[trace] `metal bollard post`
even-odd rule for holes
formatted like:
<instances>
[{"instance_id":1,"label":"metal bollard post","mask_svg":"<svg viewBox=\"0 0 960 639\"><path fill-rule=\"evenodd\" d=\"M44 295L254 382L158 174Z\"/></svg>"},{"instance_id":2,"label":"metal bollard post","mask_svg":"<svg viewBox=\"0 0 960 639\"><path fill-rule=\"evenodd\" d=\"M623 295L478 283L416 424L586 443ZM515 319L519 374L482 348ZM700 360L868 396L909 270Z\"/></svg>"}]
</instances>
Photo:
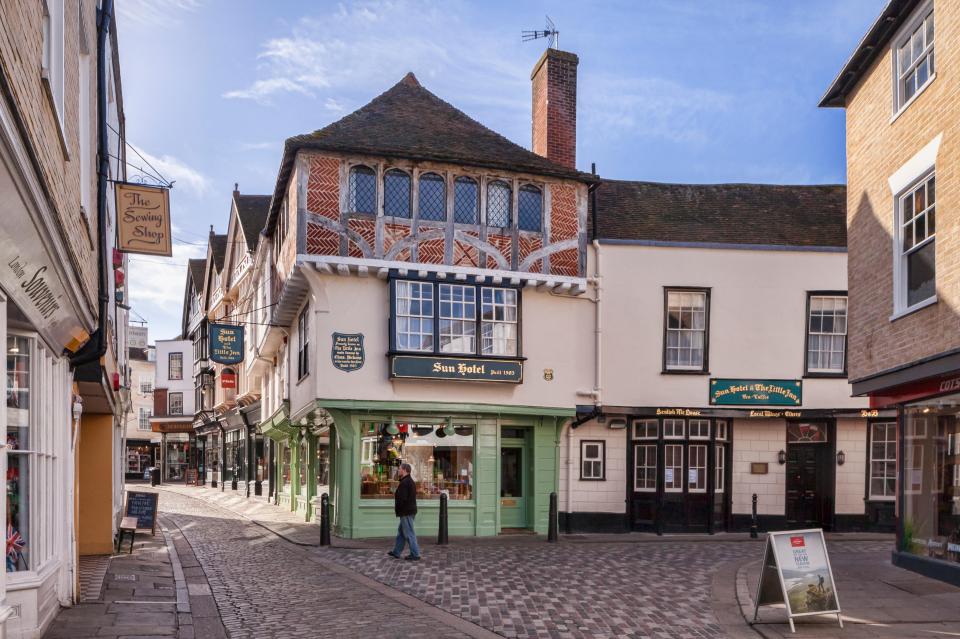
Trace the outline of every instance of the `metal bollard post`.
<instances>
[{"instance_id":1,"label":"metal bollard post","mask_svg":"<svg viewBox=\"0 0 960 639\"><path fill-rule=\"evenodd\" d=\"M321 496L320 515L320 546L329 546L331 542L330 537L329 499L329 494L324 494Z\"/></svg>"},{"instance_id":2,"label":"metal bollard post","mask_svg":"<svg viewBox=\"0 0 960 639\"><path fill-rule=\"evenodd\" d=\"M446 491L443 491L440 496L440 502L439 521L437 541L437 545L448 545L448 495Z\"/></svg>"},{"instance_id":3,"label":"metal bollard post","mask_svg":"<svg viewBox=\"0 0 960 639\"><path fill-rule=\"evenodd\" d=\"M750 532L750 537L754 539L758 538L758 531L757 510L758 496L754 493L752 496L752 516Z\"/></svg>"},{"instance_id":4,"label":"metal bollard post","mask_svg":"<svg viewBox=\"0 0 960 639\"><path fill-rule=\"evenodd\" d=\"M556 492L550 493L549 509L548 542L553 543L558 542L558 496Z\"/></svg>"}]
</instances>

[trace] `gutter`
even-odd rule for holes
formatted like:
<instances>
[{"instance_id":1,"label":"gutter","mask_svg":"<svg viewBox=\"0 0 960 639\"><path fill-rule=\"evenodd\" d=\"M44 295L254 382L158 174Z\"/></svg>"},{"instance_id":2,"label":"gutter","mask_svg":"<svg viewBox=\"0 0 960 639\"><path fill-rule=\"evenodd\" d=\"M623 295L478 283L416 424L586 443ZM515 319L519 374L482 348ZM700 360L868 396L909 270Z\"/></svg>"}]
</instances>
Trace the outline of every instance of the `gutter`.
<instances>
[{"instance_id":1,"label":"gutter","mask_svg":"<svg viewBox=\"0 0 960 639\"><path fill-rule=\"evenodd\" d=\"M113 0L104 0L98 16L97 58L98 156L98 199L97 206L98 264L98 326L93 337L74 355L70 358L71 369L75 369L85 364L99 360L106 352L108 346L106 333L109 309L109 286L106 263L107 255L106 231L109 158L107 116L107 74L106 53L107 39L110 32L113 13Z\"/></svg>"}]
</instances>

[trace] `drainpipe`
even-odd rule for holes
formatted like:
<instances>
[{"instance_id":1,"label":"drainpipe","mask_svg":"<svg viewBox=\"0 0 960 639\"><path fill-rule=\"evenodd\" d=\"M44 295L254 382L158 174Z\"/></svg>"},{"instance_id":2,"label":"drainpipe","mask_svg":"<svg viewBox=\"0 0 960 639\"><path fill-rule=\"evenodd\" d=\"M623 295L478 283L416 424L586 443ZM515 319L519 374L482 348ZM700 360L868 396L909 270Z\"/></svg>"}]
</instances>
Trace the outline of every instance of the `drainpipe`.
<instances>
[{"instance_id":1,"label":"drainpipe","mask_svg":"<svg viewBox=\"0 0 960 639\"><path fill-rule=\"evenodd\" d=\"M107 352L107 324L109 308L109 286L106 263L107 257L106 232L108 175L109 171L109 147L107 117L107 73L106 50L108 35L110 31L113 12L113 0L104 0L99 16L97 51L97 64L98 142L98 200L97 204L98 266L98 301L99 309L98 326L93 336L70 360L71 369L75 369L84 364L98 360Z\"/></svg>"}]
</instances>

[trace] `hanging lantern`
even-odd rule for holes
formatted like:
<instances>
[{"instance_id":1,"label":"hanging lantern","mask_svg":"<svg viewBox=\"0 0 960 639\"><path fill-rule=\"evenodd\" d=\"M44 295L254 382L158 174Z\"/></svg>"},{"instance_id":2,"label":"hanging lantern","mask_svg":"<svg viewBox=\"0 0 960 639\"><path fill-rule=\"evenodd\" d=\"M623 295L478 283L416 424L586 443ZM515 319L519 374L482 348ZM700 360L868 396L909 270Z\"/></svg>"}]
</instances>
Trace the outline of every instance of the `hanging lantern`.
<instances>
[{"instance_id":1,"label":"hanging lantern","mask_svg":"<svg viewBox=\"0 0 960 639\"><path fill-rule=\"evenodd\" d=\"M385 430L386 434L395 435L399 434L399 429L396 424L395 419L391 418L390 423L386 426Z\"/></svg>"},{"instance_id":2,"label":"hanging lantern","mask_svg":"<svg viewBox=\"0 0 960 639\"><path fill-rule=\"evenodd\" d=\"M452 417L447 419L447 422L445 426L442 430L445 436L453 436L456 434L454 426Z\"/></svg>"}]
</instances>

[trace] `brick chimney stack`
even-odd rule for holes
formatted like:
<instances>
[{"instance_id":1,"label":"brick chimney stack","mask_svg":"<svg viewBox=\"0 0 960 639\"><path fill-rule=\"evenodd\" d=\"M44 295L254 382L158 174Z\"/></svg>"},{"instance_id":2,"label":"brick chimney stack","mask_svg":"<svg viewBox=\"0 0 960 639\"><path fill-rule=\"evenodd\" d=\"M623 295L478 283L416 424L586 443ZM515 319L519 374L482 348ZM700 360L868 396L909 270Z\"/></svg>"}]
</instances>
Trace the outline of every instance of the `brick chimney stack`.
<instances>
[{"instance_id":1,"label":"brick chimney stack","mask_svg":"<svg viewBox=\"0 0 960 639\"><path fill-rule=\"evenodd\" d=\"M578 55L548 47L535 66L531 74L532 88L532 151L570 169L576 169L576 112Z\"/></svg>"}]
</instances>

